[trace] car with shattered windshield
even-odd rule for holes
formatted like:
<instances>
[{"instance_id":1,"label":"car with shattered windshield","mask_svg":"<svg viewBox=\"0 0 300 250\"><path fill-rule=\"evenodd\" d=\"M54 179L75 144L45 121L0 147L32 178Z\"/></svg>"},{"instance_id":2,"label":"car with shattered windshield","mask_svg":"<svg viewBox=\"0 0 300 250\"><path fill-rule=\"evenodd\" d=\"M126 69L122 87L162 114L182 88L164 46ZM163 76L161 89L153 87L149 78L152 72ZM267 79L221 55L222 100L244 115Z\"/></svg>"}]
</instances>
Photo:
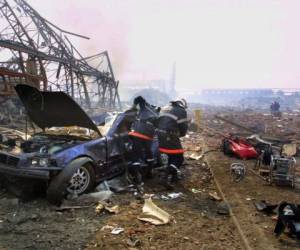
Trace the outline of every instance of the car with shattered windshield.
<instances>
[{"instance_id":1,"label":"car with shattered windshield","mask_svg":"<svg viewBox=\"0 0 300 250\"><path fill-rule=\"evenodd\" d=\"M30 86L18 84L15 89L29 117L28 127L33 123L41 129L30 135L25 135L10 139L0 141L0 163L1 183L15 177L28 180L38 180L46 183L47 191L47 197L50 202L58 204L68 194L82 194L91 190L102 180L109 179L122 173L130 163L131 143L127 133L135 116L135 112L131 111L102 117L103 122L98 126L72 98L63 92L43 92Z\"/></svg>"}]
</instances>

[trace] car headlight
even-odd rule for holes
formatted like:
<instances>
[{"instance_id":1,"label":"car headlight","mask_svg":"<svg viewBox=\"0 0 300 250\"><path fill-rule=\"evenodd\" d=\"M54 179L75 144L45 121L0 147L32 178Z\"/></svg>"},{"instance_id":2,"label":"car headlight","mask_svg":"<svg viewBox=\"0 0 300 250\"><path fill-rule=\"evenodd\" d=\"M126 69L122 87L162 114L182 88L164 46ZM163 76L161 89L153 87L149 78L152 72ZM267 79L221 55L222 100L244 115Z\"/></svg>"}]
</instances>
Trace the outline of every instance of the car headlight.
<instances>
[{"instance_id":1,"label":"car headlight","mask_svg":"<svg viewBox=\"0 0 300 250\"><path fill-rule=\"evenodd\" d=\"M31 161L31 165L35 165L34 166L38 165L39 161L36 159L32 159Z\"/></svg>"},{"instance_id":2,"label":"car headlight","mask_svg":"<svg viewBox=\"0 0 300 250\"><path fill-rule=\"evenodd\" d=\"M47 167L49 164L49 160L45 158L41 158L39 161L39 165L43 167Z\"/></svg>"},{"instance_id":3,"label":"car headlight","mask_svg":"<svg viewBox=\"0 0 300 250\"><path fill-rule=\"evenodd\" d=\"M31 161L31 165L35 166L36 167L47 167L49 164L49 159L45 158L35 158L37 159L32 159Z\"/></svg>"}]
</instances>

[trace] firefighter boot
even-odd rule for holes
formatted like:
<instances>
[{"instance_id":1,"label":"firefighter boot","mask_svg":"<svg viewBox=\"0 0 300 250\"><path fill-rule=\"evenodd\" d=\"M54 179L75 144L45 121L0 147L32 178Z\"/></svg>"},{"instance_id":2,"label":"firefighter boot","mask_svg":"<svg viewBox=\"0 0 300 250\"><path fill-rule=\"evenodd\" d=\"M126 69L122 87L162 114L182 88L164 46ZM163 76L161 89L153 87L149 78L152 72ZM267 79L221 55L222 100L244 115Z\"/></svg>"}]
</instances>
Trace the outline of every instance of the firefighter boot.
<instances>
[{"instance_id":1,"label":"firefighter boot","mask_svg":"<svg viewBox=\"0 0 300 250\"><path fill-rule=\"evenodd\" d=\"M172 176L173 176L170 170L169 165L162 174L160 181L161 185L165 187L165 188L169 190L173 190L174 188L174 186L172 184Z\"/></svg>"},{"instance_id":2,"label":"firefighter boot","mask_svg":"<svg viewBox=\"0 0 300 250\"><path fill-rule=\"evenodd\" d=\"M146 161L147 165L145 178L146 177L148 179L152 179L153 177L153 171L154 163L154 159L147 159Z\"/></svg>"},{"instance_id":3,"label":"firefighter boot","mask_svg":"<svg viewBox=\"0 0 300 250\"><path fill-rule=\"evenodd\" d=\"M169 166L171 174L172 174L172 179L170 180L174 183L177 182L183 178L182 172L181 172L179 168L177 168L174 164L170 164Z\"/></svg>"}]
</instances>

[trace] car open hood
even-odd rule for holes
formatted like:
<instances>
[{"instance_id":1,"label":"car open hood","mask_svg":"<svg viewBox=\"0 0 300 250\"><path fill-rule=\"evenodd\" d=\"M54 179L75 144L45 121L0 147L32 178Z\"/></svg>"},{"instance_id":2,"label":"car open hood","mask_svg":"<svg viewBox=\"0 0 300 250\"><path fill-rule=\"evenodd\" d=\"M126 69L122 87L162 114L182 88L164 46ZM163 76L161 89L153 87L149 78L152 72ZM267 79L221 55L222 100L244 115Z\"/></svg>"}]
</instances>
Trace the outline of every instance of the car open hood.
<instances>
[{"instance_id":1,"label":"car open hood","mask_svg":"<svg viewBox=\"0 0 300 250\"><path fill-rule=\"evenodd\" d=\"M101 135L97 127L85 112L70 96L63 92L43 92L33 87L24 84L20 84L15 87L15 89L25 108L30 119L39 127L43 129L53 127L78 126L94 130L100 135Z\"/></svg>"}]
</instances>

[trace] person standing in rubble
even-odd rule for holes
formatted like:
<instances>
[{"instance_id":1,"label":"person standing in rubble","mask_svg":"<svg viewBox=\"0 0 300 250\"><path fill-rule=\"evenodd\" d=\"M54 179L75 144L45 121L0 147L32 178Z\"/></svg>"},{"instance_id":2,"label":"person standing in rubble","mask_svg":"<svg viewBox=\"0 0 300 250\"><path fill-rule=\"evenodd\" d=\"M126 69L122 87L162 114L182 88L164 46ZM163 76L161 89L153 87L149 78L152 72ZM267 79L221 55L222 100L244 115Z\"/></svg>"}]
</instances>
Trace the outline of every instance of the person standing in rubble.
<instances>
[{"instance_id":1,"label":"person standing in rubble","mask_svg":"<svg viewBox=\"0 0 300 250\"><path fill-rule=\"evenodd\" d=\"M155 131L155 127L158 117L160 108L158 108L146 102L146 100L141 96L139 96L134 99L134 107L138 108L136 118L132 125L131 130L129 133L132 139L133 143L133 162L131 167L131 171L133 176L133 182L138 187L138 191L142 192L143 188L142 176L144 175L150 177L152 176L152 169L154 164L154 160L152 151L151 147Z\"/></svg>"},{"instance_id":2,"label":"person standing in rubble","mask_svg":"<svg viewBox=\"0 0 300 250\"><path fill-rule=\"evenodd\" d=\"M275 116L280 116L280 105L278 101L274 101L270 106L271 114Z\"/></svg>"},{"instance_id":3,"label":"person standing in rubble","mask_svg":"<svg viewBox=\"0 0 300 250\"><path fill-rule=\"evenodd\" d=\"M183 99L179 100L171 101L170 104L163 108L162 109L159 117L158 124L158 130L157 128L159 143L159 149L160 153L165 153L168 157L168 165L163 175L161 180L163 185L164 185L168 188L173 188L172 183L176 182L182 178L180 168L183 163L184 159L183 155L184 151L181 144L180 137L185 136L188 128L187 106L187 102Z\"/></svg>"},{"instance_id":4,"label":"person standing in rubble","mask_svg":"<svg viewBox=\"0 0 300 250\"><path fill-rule=\"evenodd\" d=\"M275 101L271 104L270 109L272 110L270 111L277 112L280 110L280 106L279 102Z\"/></svg>"}]
</instances>

